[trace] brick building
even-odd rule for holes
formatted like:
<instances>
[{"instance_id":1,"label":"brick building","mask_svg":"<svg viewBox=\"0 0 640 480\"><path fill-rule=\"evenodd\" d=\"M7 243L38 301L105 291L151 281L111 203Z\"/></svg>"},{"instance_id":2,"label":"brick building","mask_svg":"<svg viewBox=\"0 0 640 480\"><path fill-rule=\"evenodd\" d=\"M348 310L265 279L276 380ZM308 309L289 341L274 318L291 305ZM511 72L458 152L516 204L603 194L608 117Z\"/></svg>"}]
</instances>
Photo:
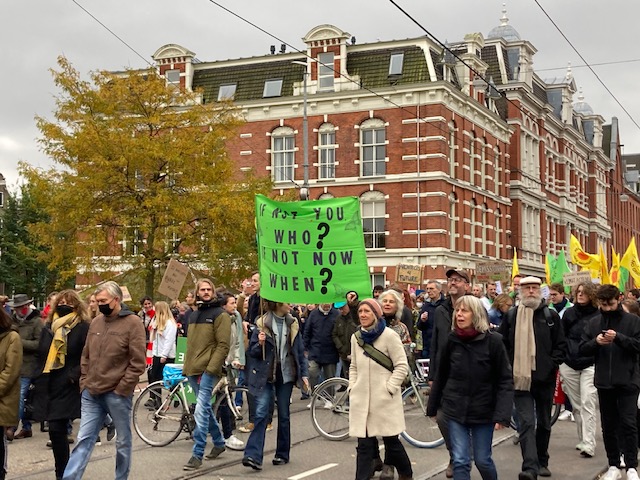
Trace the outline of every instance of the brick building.
<instances>
[{"instance_id":1,"label":"brick building","mask_svg":"<svg viewBox=\"0 0 640 480\"><path fill-rule=\"evenodd\" d=\"M620 167L620 149L611 146L617 139L617 123L609 125L585 103L582 93L574 103L577 88L570 68L562 78L541 79L532 67L536 49L510 26L504 10L501 23L486 36L474 32L444 49L426 37L358 45L350 34L332 25L318 25L304 36L302 52L284 52L263 56L207 62L197 60L194 53L179 45L163 45L152 57L169 84L201 91L201 102L232 101L246 122L229 142L229 151L239 170L252 169L258 174L271 176L277 192L308 188L309 199L354 195L360 199L372 284L394 281L397 263L418 263L425 266L424 278L444 278L445 267L475 269L478 262L499 259L511 261L513 246L518 248L521 272L544 275L544 254L567 248L571 232L579 238L587 250L596 251L598 242L610 245L617 234L608 212L624 210L611 184ZM620 191L627 188L621 179Z\"/></svg>"}]
</instances>

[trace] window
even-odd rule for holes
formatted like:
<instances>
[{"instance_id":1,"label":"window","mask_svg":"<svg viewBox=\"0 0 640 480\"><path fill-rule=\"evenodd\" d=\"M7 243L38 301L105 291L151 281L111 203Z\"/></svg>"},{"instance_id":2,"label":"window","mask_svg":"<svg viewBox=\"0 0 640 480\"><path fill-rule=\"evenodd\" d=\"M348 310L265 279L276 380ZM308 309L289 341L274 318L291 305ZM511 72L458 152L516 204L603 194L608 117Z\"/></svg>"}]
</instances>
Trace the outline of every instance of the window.
<instances>
[{"instance_id":1,"label":"window","mask_svg":"<svg viewBox=\"0 0 640 480\"><path fill-rule=\"evenodd\" d=\"M275 182L289 182L294 180L294 154L295 142L292 128L280 127L272 132L272 177Z\"/></svg>"},{"instance_id":2,"label":"window","mask_svg":"<svg viewBox=\"0 0 640 480\"><path fill-rule=\"evenodd\" d=\"M281 93L283 81L282 79L272 79L266 81L264 86L263 97L264 98L281 96Z\"/></svg>"},{"instance_id":3,"label":"window","mask_svg":"<svg viewBox=\"0 0 640 480\"><path fill-rule=\"evenodd\" d=\"M482 207L482 222L481 226L482 240L482 245L481 247L482 255L487 255L487 229L490 228L487 222L487 214L488 208L486 202Z\"/></svg>"},{"instance_id":4,"label":"window","mask_svg":"<svg viewBox=\"0 0 640 480\"><path fill-rule=\"evenodd\" d=\"M318 55L318 84L320 90L333 90L334 86L334 53L322 53Z\"/></svg>"},{"instance_id":5,"label":"window","mask_svg":"<svg viewBox=\"0 0 640 480\"><path fill-rule=\"evenodd\" d=\"M174 86L179 87L180 83L180 70L176 69L172 70L169 70L165 71L165 78L168 84Z\"/></svg>"},{"instance_id":6,"label":"window","mask_svg":"<svg viewBox=\"0 0 640 480\"><path fill-rule=\"evenodd\" d=\"M479 185L481 189L485 189L486 187L485 181L486 171L487 152L490 146L486 144L486 138L484 138L483 146L482 144L481 148L480 169L480 185Z\"/></svg>"},{"instance_id":7,"label":"window","mask_svg":"<svg viewBox=\"0 0 640 480\"><path fill-rule=\"evenodd\" d=\"M474 132L470 132L469 149L469 179L471 185L475 185L475 171L476 167L475 162L475 136Z\"/></svg>"},{"instance_id":8,"label":"window","mask_svg":"<svg viewBox=\"0 0 640 480\"><path fill-rule=\"evenodd\" d=\"M395 53L390 56L389 72L389 76L396 75L401 75L403 67L404 53Z\"/></svg>"},{"instance_id":9,"label":"window","mask_svg":"<svg viewBox=\"0 0 640 480\"><path fill-rule=\"evenodd\" d=\"M319 156L319 168L318 179L331 179L335 178L335 158L336 154L335 135L335 130L333 125L329 124L323 124L319 130L319 140L318 144Z\"/></svg>"},{"instance_id":10,"label":"window","mask_svg":"<svg viewBox=\"0 0 640 480\"><path fill-rule=\"evenodd\" d=\"M125 237L122 243L123 251L123 255L128 256L135 256L139 255L144 243L144 239L141 231L136 227L128 227L125 233Z\"/></svg>"},{"instance_id":11,"label":"window","mask_svg":"<svg viewBox=\"0 0 640 480\"><path fill-rule=\"evenodd\" d=\"M501 213L500 209L496 209L495 212L495 256L497 259L501 259L501 234L502 230L501 223Z\"/></svg>"},{"instance_id":12,"label":"window","mask_svg":"<svg viewBox=\"0 0 640 480\"><path fill-rule=\"evenodd\" d=\"M384 125L381 120L371 119L363 123L361 127L361 176L378 176L385 175L386 171L385 157L386 155L386 133Z\"/></svg>"},{"instance_id":13,"label":"window","mask_svg":"<svg viewBox=\"0 0 640 480\"><path fill-rule=\"evenodd\" d=\"M2 192L0 192L0 207L3 207L4 205L4 193Z\"/></svg>"},{"instance_id":14,"label":"window","mask_svg":"<svg viewBox=\"0 0 640 480\"><path fill-rule=\"evenodd\" d=\"M501 179L500 172L502 171L502 167L500 163L501 162L500 157L500 150L497 146L494 151L494 159L493 163L494 169L494 192L497 196L500 192L500 185Z\"/></svg>"},{"instance_id":15,"label":"window","mask_svg":"<svg viewBox=\"0 0 640 480\"><path fill-rule=\"evenodd\" d=\"M455 169L456 137L456 127L454 122L450 122L449 125L449 173L451 178L455 178Z\"/></svg>"},{"instance_id":16,"label":"window","mask_svg":"<svg viewBox=\"0 0 640 480\"><path fill-rule=\"evenodd\" d=\"M449 197L449 203L450 201L449 210L449 220L450 250L456 251L456 235L457 219L458 221L456 210L457 196L452 192Z\"/></svg>"},{"instance_id":17,"label":"window","mask_svg":"<svg viewBox=\"0 0 640 480\"><path fill-rule=\"evenodd\" d=\"M371 191L361 195L361 202L363 229L365 244L365 248L376 249L385 248L385 200L384 196L381 192Z\"/></svg>"},{"instance_id":18,"label":"window","mask_svg":"<svg viewBox=\"0 0 640 480\"><path fill-rule=\"evenodd\" d=\"M228 84L226 85L220 85L218 95L218 101L233 100L236 90L237 84Z\"/></svg>"},{"instance_id":19,"label":"window","mask_svg":"<svg viewBox=\"0 0 640 480\"><path fill-rule=\"evenodd\" d=\"M476 214L476 203L473 199L470 204L470 253L475 255L476 251L476 225L477 221Z\"/></svg>"},{"instance_id":20,"label":"window","mask_svg":"<svg viewBox=\"0 0 640 480\"><path fill-rule=\"evenodd\" d=\"M380 285L384 286L386 285L385 278L385 274L383 273L372 273L371 275L370 273L372 289L373 292L373 287L377 286L375 285Z\"/></svg>"}]
</instances>

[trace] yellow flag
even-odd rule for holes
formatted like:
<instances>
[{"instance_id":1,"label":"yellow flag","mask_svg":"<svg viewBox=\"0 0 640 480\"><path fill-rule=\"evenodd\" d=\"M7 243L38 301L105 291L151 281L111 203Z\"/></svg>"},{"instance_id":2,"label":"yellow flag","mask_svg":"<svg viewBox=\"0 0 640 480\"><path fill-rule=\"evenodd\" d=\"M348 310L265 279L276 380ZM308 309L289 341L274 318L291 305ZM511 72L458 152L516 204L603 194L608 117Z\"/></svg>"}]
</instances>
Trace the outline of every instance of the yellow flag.
<instances>
[{"instance_id":1,"label":"yellow flag","mask_svg":"<svg viewBox=\"0 0 640 480\"><path fill-rule=\"evenodd\" d=\"M612 244L612 265L609 274L610 279L612 284L617 286L620 288L619 284L621 279L620 274L620 259L619 254L615 252L615 249Z\"/></svg>"},{"instance_id":2,"label":"yellow flag","mask_svg":"<svg viewBox=\"0 0 640 480\"><path fill-rule=\"evenodd\" d=\"M601 284L611 284L612 282L609 273L606 256L605 256L602 244L599 245L600 268L599 277L601 280Z\"/></svg>"},{"instance_id":3,"label":"yellow flag","mask_svg":"<svg viewBox=\"0 0 640 480\"><path fill-rule=\"evenodd\" d=\"M629 272L632 277L633 277L636 288L640 285L640 261L638 257L638 254L635 241L635 237L632 237L628 247L622 258L620 262L620 266L626 268Z\"/></svg>"},{"instance_id":4,"label":"yellow flag","mask_svg":"<svg viewBox=\"0 0 640 480\"><path fill-rule=\"evenodd\" d=\"M513 250L514 252L513 254L512 271L511 277L513 281L513 278L517 275L519 275L519 267L517 257L517 252L515 246Z\"/></svg>"},{"instance_id":5,"label":"yellow flag","mask_svg":"<svg viewBox=\"0 0 640 480\"><path fill-rule=\"evenodd\" d=\"M600 262L601 264L600 256L591 254L585 252L577 238L573 235L571 235L570 242L570 251L571 261L575 264L579 266L584 270L590 270L595 273L600 271ZM599 277L599 274L594 275Z\"/></svg>"}]
</instances>

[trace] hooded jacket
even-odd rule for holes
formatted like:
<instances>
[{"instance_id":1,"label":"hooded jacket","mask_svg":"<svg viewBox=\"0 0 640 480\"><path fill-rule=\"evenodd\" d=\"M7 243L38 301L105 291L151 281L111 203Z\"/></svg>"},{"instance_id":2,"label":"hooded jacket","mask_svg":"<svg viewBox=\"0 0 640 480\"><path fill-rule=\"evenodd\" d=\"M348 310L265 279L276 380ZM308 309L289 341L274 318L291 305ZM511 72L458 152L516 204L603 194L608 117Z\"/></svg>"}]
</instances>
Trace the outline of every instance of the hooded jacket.
<instances>
[{"instance_id":1,"label":"hooded jacket","mask_svg":"<svg viewBox=\"0 0 640 480\"><path fill-rule=\"evenodd\" d=\"M146 369L146 341L145 330L138 316L128 309L127 305L121 304L121 310L116 314L106 317L102 313L93 319L90 325L81 361L80 391L87 389L93 395L112 392L125 397L132 395L140 377Z\"/></svg>"},{"instance_id":2,"label":"hooded jacket","mask_svg":"<svg viewBox=\"0 0 640 480\"><path fill-rule=\"evenodd\" d=\"M40 337L43 326L39 310L33 308L23 321L20 321L16 315L12 315L13 322L16 327L22 341L23 353L22 364L20 372L20 377L32 377L37 366L37 354Z\"/></svg>"},{"instance_id":3,"label":"hooded jacket","mask_svg":"<svg viewBox=\"0 0 640 480\"><path fill-rule=\"evenodd\" d=\"M583 306L577 304L564 310L564 314L561 320L567 344L567 353L565 361L566 365L575 370L582 370L594 364L595 360L594 355L585 355L580 352L580 346L585 328L589 323L591 319L600 315L599 309L593 305Z\"/></svg>"},{"instance_id":4,"label":"hooded jacket","mask_svg":"<svg viewBox=\"0 0 640 480\"><path fill-rule=\"evenodd\" d=\"M611 312L600 311L600 315L592 317L584 330L579 350L582 355L593 355L595 359L595 368L594 383L597 389L609 389L618 388L629 391L638 391L640 387L640 374L638 362L640 351L640 320L637 316L624 312L621 306L616 310ZM616 337L611 345L597 345L596 338L604 329L616 331Z\"/></svg>"},{"instance_id":5,"label":"hooded jacket","mask_svg":"<svg viewBox=\"0 0 640 480\"><path fill-rule=\"evenodd\" d=\"M20 369L22 364L23 352L20 336L16 329L11 329L0 333L0 426L6 427L18 425L18 413L20 394Z\"/></svg>"}]
</instances>

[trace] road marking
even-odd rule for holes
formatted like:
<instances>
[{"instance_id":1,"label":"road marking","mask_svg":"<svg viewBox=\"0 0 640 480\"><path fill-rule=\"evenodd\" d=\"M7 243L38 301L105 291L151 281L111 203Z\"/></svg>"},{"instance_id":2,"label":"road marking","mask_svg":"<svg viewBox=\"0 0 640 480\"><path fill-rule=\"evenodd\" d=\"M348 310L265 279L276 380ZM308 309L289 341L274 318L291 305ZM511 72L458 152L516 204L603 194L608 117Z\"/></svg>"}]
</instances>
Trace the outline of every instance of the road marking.
<instances>
[{"instance_id":1,"label":"road marking","mask_svg":"<svg viewBox=\"0 0 640 480\"><path fill-rule=\"evenodd\" d=\"M330 463L307 471L290 477L286 480L299 480L315 474L330 469L339 465L336 463Z\"/></svg>"}]
</instances>

